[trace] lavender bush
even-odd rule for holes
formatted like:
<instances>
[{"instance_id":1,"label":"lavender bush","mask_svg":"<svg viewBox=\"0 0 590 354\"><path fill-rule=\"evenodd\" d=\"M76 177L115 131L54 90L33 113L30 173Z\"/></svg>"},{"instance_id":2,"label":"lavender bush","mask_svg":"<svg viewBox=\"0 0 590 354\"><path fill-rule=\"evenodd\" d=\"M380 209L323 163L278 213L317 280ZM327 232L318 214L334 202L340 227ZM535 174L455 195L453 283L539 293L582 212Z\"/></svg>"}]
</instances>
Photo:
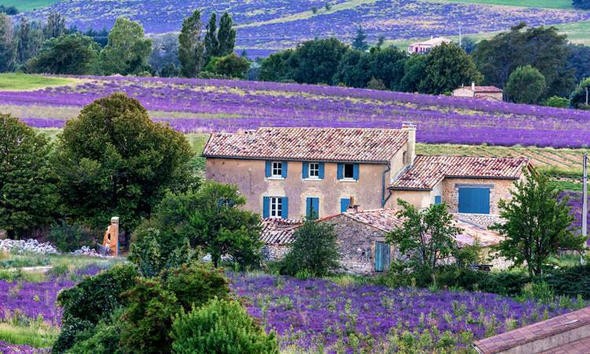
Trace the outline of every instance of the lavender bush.
<instances>
[{"instance_id":1,"label":"lavender bush","mask_svg":"<svg viewBox=\"0 0 590 354\"><path fill-rule=\"evenodd\" d=\"M60 127L82 107L98 98L122 91L139 100L150 112L152 119L165 122L182 132L209 132L232 131L268 126L362 127L367 128L400 128L402 121L412 121L418 125L417 138L418 142L505 145L527 145L561 147L587 147L590 143L590 112L577 110L526 105L444 96L438 96L337 87L244 81L116 77L85 77L86 82L77 86L63 86L28 92L0 92L0 112L10 112L35 127Z\"/></svg>"}]
</instances>

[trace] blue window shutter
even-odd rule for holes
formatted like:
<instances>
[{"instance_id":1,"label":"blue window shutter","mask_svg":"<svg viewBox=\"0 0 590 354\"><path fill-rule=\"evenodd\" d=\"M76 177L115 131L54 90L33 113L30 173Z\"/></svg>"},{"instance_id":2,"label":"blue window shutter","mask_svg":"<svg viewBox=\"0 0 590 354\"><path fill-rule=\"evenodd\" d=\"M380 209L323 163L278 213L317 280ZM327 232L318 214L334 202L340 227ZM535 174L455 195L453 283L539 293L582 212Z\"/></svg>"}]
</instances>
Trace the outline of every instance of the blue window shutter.
<instances>
[{"instance_id":1,"label":"blue window shutter","mask_svg":"<svg viewBox=\"0 0 590 354\"><path fill-rule=\"evenodd\" d=\"M340 205L341 213L342 213L346 212L350 204L350 199L348 198L341 198L340 201Z\"/></svg>"},{"instance_id":2,"label":"blue window shutter","mask_svg":"<svg viewBox=\"0 0 590 354\"><path fill-rule=\"evenodd\" d=\"M304 179L309 177L309 163L307 162L302 162L302 178L304 178Z\"/></svg>"},{"instance_id":3,"label":"blue window shutter","mask_svg":"<svg viewBox=\"0 0 590 354\"><path fill-rule=\"evenodd\" d=\"M436 195L434 200L434 204L439 205L437 204L442 204L442 197L440 195Z\"/></svg>"},{"instance_id":4,"label":"blue window shutter","mask_svg":"<svg viewBox=\"0 0 590 354\"><path fill-rule=\"evenodd\" d=\"M265 164L265 177L270 177L271 175L272 162L270 161L266 161Z\"/></svg>"},{"instance_id":5,"label":"blue window shutter","mask_svg":"<svg viewBox=\"0 0 590 354\"><path fill-rule=\"evenodd\" d=\"M353 179L355 180L359 180L359 164L354 164L353 167Z\"/></svg>"},{"instance_id":6,"label":"blue window shutter","mask_svg":"<svg viewBox=\"0 0 590 354\"><path fill-rule=\"evenodd\" d=\"M389 244L382 242L377 241L375 244L375 272L382 272L389 269L390 261L390 249Z\"/></svg>"},{"instance_id":7,"label":"blue window shutter","mask_svg":"<svg viewBox=\"0 0 590 354\"><path fill-rule=\"evenodd\" d=\"M309 219L315 219L319 217L319 198L315 197L307 197L306 200L306 217Z\"/></svg>"},{"instance_id":8,"label":"blue window shutter","mask_svg":"<svg viewBox=\"0 0 590 354\"><path fill-rule=\"evenodd\" d=\"M459 188L459 205L458 209L459 213L468 213L489 214L490 210L490 188L476 188L466 187L464 188Z\"/></svg>"},{"instance_id":9,"label":"blue window shutter","mask_svg":"<svg viewBox=\"0 0 590 354\"><path fill-rule=\"evenodd\" d=\"M380 242L376 242L375 245L375 271L377 272L381 272L383 271L382 258L381 245L383 244Z\"/></svg>"},{"instance_id":10,"label":"blue window shutter","mask_svg":"<svg viewBox=\"0 0 590 354\"><path fill-rule=\"evenodd\" d=\"M281 217L284 219L288 219L288 199L287 197L283 197L282 200L282 213Z\"/></svg>"},{"instance_id":11,"label":"blue window shutter","mask_svg":"<svg viewBox=\"0 0 590 354\"><path fill-rule=\"evenodd\" d=\"M312 198L312 206L314 214L313 216L317 218L319 218L319 198Z\"/></svg>"},{"instance_id":12,"label":"blue window shutter","mask_svg":"<svg viewBox=\"0 0 590 354\"><path fill-rule=\"evenodd\" d=\"M281 174L282 178L287 178L287 171L288 165L287 161L282 161L282 165Z\"/></svg>"},{"instance_id":13,"label":"blue window shutter","mask_svg":"<svg viewBox=\"0 0 590 354\"><path fill-rule=\"evenodd\" d=\"M337 166L337 179L340 180L344 178L344 164L340 163L338 163Z\"/></svg>"},{"instance_id":14,"label":"blue window shutter","mask_svg":"<svg viewBox=\"0 0 590 354\"><path fill-rule=\"evenodd\" d=\"M325 163L321 162L319 164L318 162L319 168L319 179L324 179L324 164Z\"/></svg>"},{"instance_id":15,"label":"blue window shutter","mask_svg":"<svg viewBox=\"0 0 590 354\"><path fill-rule=\"evenodd\" d=\"M270 215L270 197L263 197L263 218L268 218Z\"/></svg>"}]
</instances>

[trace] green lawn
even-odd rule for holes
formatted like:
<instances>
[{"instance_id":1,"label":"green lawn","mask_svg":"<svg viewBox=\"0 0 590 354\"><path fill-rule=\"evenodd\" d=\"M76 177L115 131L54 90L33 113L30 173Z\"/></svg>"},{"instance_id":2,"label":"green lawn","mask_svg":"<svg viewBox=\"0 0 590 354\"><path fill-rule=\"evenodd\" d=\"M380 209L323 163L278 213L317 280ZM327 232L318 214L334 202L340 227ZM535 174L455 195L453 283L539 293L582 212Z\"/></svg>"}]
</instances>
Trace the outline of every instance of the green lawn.
<instances>
[{"instance_id":1,"label":"green lawn","mask_svg":"<svg viewBox=\"0 0 590 354\"><path fill-rule=\"evenodd\" d=\"M78 79L54 77L50 77L39 75L33 75L18 73L4 73L0 75L0 90L17 91L38 89L53 86L59 86L71 84L78 82Z\"/></svg>"},{"instance_id":2,"label":"green lawn","mask_svg":"<svg viewBox=\"0 0 590 354\"><path fill-rule=\"evenodd\" d=\"M513 6L522 7L551 8L554 9L572 9L572 0L432 0L432 2L462 3L484 4L489 5Z\"/></svg>"},{"instance_id":3,"label":"green lawn","mask_svg":"<svg viewBox=\"0 0 590 354\"><path fill-rule=\"evenodd\" d=\"M14 6L20 11L27 11L31 10L38 9L49 6L59 1L60 0L0 0L0 5L4 5L6 7Z\"/></svg>"}]
</instances>

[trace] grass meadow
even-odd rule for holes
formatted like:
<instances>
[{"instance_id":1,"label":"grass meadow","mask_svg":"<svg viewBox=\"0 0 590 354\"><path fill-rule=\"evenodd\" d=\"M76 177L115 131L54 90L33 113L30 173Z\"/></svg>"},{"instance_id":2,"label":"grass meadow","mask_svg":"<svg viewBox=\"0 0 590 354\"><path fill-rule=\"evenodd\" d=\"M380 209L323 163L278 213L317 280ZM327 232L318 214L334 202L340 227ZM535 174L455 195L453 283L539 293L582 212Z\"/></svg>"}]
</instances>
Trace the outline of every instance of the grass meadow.
<instances>
[{"instance_id":1,"label":"grass meadow","mask_svg":"<svg viewBox=\"0 0 590 354\"><path fill-rule=\"evenodd\" d=\"M22 12L27 11L38 9L49 6L59 1L60 0L0 0L0 5L4 5L5 7L9 7L13 6Z\"/></svg>"},{"instance_id":2,"label":"grass meadow","mask_svg":"<svg viewBox=\"0 0 590 354\"><path fill-rule=\"evenodd\" d=\"M56 86L62 86L71 84L81 81L77 79L58 77L49 77L41 75L34 75L19 73L2 73L0 76L0 90L9 91L19 91L32 90Z\"/></svg>"}]
</instances>

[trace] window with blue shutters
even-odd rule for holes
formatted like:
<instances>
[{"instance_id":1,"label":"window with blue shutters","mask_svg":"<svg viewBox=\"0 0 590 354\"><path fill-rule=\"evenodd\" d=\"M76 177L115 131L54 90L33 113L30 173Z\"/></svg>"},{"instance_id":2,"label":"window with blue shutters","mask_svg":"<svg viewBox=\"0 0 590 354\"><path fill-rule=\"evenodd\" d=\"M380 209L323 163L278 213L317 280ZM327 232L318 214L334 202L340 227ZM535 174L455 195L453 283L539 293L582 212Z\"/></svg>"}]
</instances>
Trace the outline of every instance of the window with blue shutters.
<instances>
[{"instance_id":1,"label":"window with blue shutters","mask_svg":"<svg viewBox=\"0 0 590 354\"><path fill-rule=\"evenodd\" d=\"M376 241L375 246L375 272L382 272L388 270L390 265L390 247L388 243Z\"/></svg>"},{"instance_id":2,"label":"window with blue shutters","mask_svg":"<svg viewBox=\"0 0 590 354\"><path fill-rule=\"evenodd\" d=\"M322 162L303 162L302 165L302 178L305 179L323 179L324 177L324 163Z\"/></svg>"},{"instance_id":3,"label":"window with blue shutters","mask_svg":"<svg viewBox=\"0 0 590 354\"><path fill-rule=\"evenodd\" d=\"M306 198L306 217L309 219L317 219L319 216L319 198L315 197L310 197Z\"/></svg>"},{"instance_id":4,"label":"window with blue shutters","mask_svg":"<svg viewBox=\"0 0 590 354\"><path fill-rule=\"evenodd\" d=\"M437 204L442 204L442 196L438 195L437 194L434 198L434 204L439 205Z\"/></svg>"},{"instance_id":5,"label":"window with blue shutters","mask_svg":"<svg viewBox=\"0 0 590 354\"><path fill-rule=\"evenodd\" d=\"M473 187L467 186L465 187L458 187L458 209L459 213L465 213L488 214L490 213L490 187Z\"/></svg>"},{"instance_id":6,"label":"window with blue shutters","mask_svg":"<svg viewBox=\"0 0 590 354\"><path fill-rule=\"evenodd\" d=\"M279 218L288 219L288 197L263 197L263 218Z\"/></svg>"},{"instance_id":7,"label":"window with blue shutters","mask_svg":"<svg viewBox=\"0 0 590 354\"><path fill-rule=\"evenodd\" d=\"M288 166L286 161L266 161L265 166L265 176L268 178L286 178L287 176L287 168Z\"/></svg>"},{"instance_id":8,"label":"window with blue shutters","mask_svg":"<svg viewBox=\"0 0 590 354\"><path fill-rule=\"evenodd\" d=\"M350 199L348 198L341 198L340 201L340 207L341 213L343 213L347 211L350 205Z\"/></svg>"},{"instance_id":9,"label":"window with blue shutters","mask_svg":"<svg viewBox=\"0 0 590 354\"><path fill-rule=\"evenodd\" d=\"M359 164L347 163L338 163L337 166L337 179L342 180L359 180L359 172L360 174L359 167L360 169Z\"/></svg>"}]
</instances>

